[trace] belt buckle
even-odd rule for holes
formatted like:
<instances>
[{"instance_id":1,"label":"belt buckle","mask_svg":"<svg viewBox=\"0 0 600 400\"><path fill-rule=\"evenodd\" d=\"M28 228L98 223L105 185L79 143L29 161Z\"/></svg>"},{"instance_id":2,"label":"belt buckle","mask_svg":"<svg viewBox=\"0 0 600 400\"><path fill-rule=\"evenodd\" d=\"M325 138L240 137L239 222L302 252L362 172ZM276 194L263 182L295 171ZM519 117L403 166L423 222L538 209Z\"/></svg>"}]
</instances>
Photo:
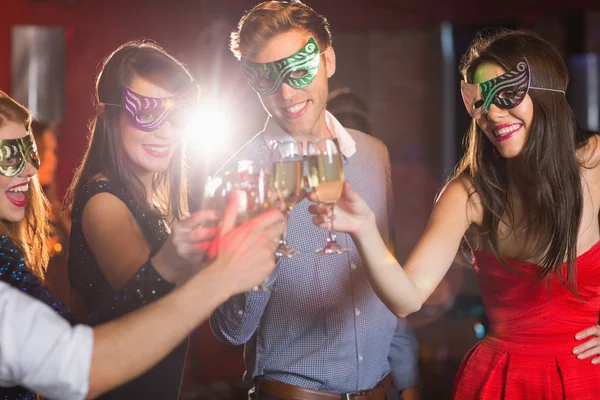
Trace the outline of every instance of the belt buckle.
<instances>
[{"instance_id":1,"label":"belt buckle","mask_svg":"<svg viewBox=\"0 0 600 400\"><path fill-rule=\"evenodd\" d=\"M351 397L349 397L353 394L351 393L345 393L343 396L343 400L351 400Z\"/></svg>"}]
</instances>

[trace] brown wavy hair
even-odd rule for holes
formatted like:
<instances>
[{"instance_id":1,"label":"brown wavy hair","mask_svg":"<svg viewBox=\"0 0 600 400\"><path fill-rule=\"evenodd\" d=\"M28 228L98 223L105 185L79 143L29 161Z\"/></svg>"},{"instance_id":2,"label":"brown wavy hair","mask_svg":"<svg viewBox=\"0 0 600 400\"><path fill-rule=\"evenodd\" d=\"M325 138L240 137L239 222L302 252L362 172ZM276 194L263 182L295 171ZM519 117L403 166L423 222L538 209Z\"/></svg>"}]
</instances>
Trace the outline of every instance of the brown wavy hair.
<instances>
[{"instance_id":1,"label":"brown wavy hair","mask_svg":"<svg viewBox=\"0 0 600 400\"><path fill-rule=\"evenodd\" d=\"M236 59L247 58L252 58L261 50L265 43L275 36L295 29L312 33L322 52L332 45L332 36L329 23L325 17L317 13L309 6L298 0L282 1L264 1L249 11L240 19L237 29L230 34L230 48Z\"/></svg>"},{"instance_id":2,"label":"brown wavy hair","mask_svg":"<svg viewBox=\"0 0 600 400\"><path fill-rule=\"evenodd\" d=\"M0 220L0 234L9 237L22 252L27 266L39 279L43 281L49 258L47 243L47 238L49 230L48 219L49 204L42 190L36 174L29 180L28 201L25 211L25 218L21 221L15 222ZM0 90L0 130L6 123L11 122L23 125L26 131L31 135L31 115L28 110L5 93Z\"/></svg>"},{"instance_id":3,"label":"brown wavy hair","mask_svg":"<svg viewBox=\"0 0 600 400\"><path fill-rule=\"evenodd\" d=\"M471 180L482 201L483 209L483 232L493 252L507 268L507 264L500 254L498 243L498 230L501 220L514 230L515 225L513 205L509 199L515 195L522 201L527 223L526 242L532 244L527 256L540 260L539 280L548 279L553 275L576 292L575 267L579 226L581 222L583 205L583 190L580 171L584 166L576 151L585 146L593 133L577 126L571 107L563 93L530 89L529 93L534 107L533 120L526 143L521 153L511 161L511 169L507 169L507 160L503 158L473 120L465 142L466 151L455 172L455 176L466 176ZM558 50L551 44L533 32L519 31L503 31L474 40L461 60L460 71L466 81L472 83L475 70L483 63L495 63L507 71L515 68L518 62L524 58L528 61L531 71L531 86L561 90L566 90L568 83L568 69ZM561 265L567 260L566 277Z\"/></svg>"},{"instance_id":4,"label":"brown wavy hair","mask_svg":"<svg viewBox=\"0 0 600 400\"><path fill-rule=\"evenodd\" d=\"M99 111L90 124L90 141L82 162L76 170L65 200L68 207L72 208L73 202L83 186L99 174L103 174L111 181L120 183L132 196L145 213L159 217L164 216L169 225L185 217L188 213L186 174L183 158L183 146L179 147L175 152L167 170L156 175L152 185L153 199L160 211L148 203L145 189L137 177L128 170L124 162L120 137L120 117L122 109L118 107L98 107ZM135 76L143 77L174 93L198 92L198 87L185 66L154 42L148 41L132 41L124 44L109 55L104 61L96 82L96 91L95 104L121 104L121 98L124 87L131 84Z\"/></svg>"}]
</instances>

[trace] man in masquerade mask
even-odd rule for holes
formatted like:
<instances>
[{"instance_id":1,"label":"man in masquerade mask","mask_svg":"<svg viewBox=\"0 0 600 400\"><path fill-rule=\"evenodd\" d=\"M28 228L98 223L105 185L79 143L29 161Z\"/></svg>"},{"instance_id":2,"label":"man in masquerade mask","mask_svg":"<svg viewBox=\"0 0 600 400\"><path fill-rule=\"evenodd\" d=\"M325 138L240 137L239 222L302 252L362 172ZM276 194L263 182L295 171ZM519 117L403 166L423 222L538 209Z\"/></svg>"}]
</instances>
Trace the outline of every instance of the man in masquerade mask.
<instances>
[{"instance_id":1,"label":"man in masquerade mask","mask_svg":"<svg viewBox=\"0 0 600 400\"><path fill-rule=\"evenodd\" d=\"M379 400L396 398L401 390L405 400L418 398L417 343L405 320L397 318L384 307L370 286L357 250L349 236L342 234L337 239L351 250L345 255L318 255L313 250L323 245L323 233L312 224L307 201L303 200L296 205L288 221L288 241L303 254L293 258L282 257L267 283L271 290L236 296L216 310L211 319L212 330L221 341L237 345L245 343L246 379L254 382L253 397L260 399L329 399L342 397ZM340 150L345 178L374 205L381 235L389 237L388 221L391 195L390 167L387 149L382 142L362 132L344 128L326 109L328 94L328 79L335 73L336 61L327 20L301 1L266 1L242 16L237 31L232 34L232 51L240 61L244 74L270 116L265 129L233 156L220 171L232 169L241 158L269 162L271 141L290 141L305 142L326 138L336 139ZM304 170L307 176L307 163L305 159Z\"/></svg>"}]
</instances>

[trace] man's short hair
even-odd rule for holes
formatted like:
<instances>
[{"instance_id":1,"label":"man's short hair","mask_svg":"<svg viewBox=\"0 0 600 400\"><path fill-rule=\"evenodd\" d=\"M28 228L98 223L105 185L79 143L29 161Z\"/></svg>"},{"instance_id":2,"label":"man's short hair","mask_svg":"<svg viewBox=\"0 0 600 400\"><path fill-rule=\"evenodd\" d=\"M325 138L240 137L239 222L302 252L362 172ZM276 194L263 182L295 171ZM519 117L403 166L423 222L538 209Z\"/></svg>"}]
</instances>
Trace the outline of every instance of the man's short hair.
<instances>
[{"instance_id":1,"label":"man's short hair","mask_svg":"<svg viewBox=\"0 0 600 400\"><path fill-rule=\"evenodd\" d=\"M310 32L317 42L321 51L332 45L332 38L329 23L325 17L317 13L309 6L298 0L282 1L271 0L263 2L249 11L240 19L237 30L231 33L230 48L237 59L246 58L252 58L258 54L267 41L279 34L294 30Z\"/></svg>"}]
</instances>

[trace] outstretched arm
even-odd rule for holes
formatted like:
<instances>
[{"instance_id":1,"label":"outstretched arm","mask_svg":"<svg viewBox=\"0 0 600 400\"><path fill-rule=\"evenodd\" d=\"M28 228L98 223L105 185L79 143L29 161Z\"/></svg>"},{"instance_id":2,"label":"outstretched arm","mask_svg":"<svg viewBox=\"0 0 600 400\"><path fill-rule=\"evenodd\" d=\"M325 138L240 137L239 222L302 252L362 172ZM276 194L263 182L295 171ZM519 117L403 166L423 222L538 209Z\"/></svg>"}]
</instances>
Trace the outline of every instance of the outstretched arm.
<instances>
[{"instance_id":1,"label":"outstretched arm","mask_svg":"<svg viewBox=\"0 0 600 400\"><path fill-rule=\"evenodd\" d=\"M435 205L425 231L403 267L388 250L378 231L373 213L361 197L346 182L342 196L335 209L336 229L350 233L358 248L362 258L368 267L369 278L376 293L392 312L401 317L405 316L419 310L426 299L430 296L450 267L465 233L473 221L478 221L478 209L474 204L477 195L469 196L469 186L463 179L455 179L449 183ZM320 227L326 227L326 216L327 210L316 205L311 205L310 210L315 216L312 221ZM314 193L309 196L314 202Z\"/></svg>"},{"instance_id":2,"label":"outstretched arm","mask_svg":"<svg viewBox=\"0 0 600 400\"><path fill-rule=\"evenodd\" d=\"M274 253L278 238L282 232L282 214L272 210L234 229L237 205L233 199L224 216L221 230L209 250L216 260L172 293L140 310L92 329L84 326L72 327L44 304L0 282L0 384L5 386L22 385L51 398L70 399L93 398L141 374L165 356L194 328L208 317L218 304L235 294L245 292L262 281L275 268Z\"/></svg>"},{"instance_id":3,"label":"outstretched arm","mask_svg":"<svg viewBox=\"0 0 600 400\"><path fill-rule=\"evenodd\" d=\"M244 292L258 284L272 271L275 265L274 254L277 243L276 239L282 232L283 217L280 212L272 210L234 229L237 215L237 197L233 195L224 216L220 232L208 251L215 261L185 283L179 289L150 305L119 320L95 328L96 341L90 376L90 395L93 396L107 390L139 375L166 356L193 329L206 319L217 306L233 295ZM180 241L178 245L187 246L186 241Z\"/></svg>"},{"instance_id":4,"label":"outstretched arm","mask_svg":"<svg viewBox=\"0 0 600 400\"><path fill-rule=\"evenodd\" d=\"M23 385L49 398L70 400L75 399L94 398L138 376L161 360L184 339L186 335L208 317L218 304L226 299L230 293L226 274L221 271L223 265L213 265L197 275L179 289L150 305L116 320L100 325L94 329L81 325L73 327L45 304L1 282L0 283L0 386Z\"/></svg>"},{"instance_id":5,"label":"outstretched arm","mask_svg":"<svg viewBox=\"0 0 600 400\"><path fill-rule=\"evenodd\" d=\"M223 289L225 277L216 265L200 272L186 284L166 297L120 319L97 326L94 330L94 345L89 380L89 389L88 398L93 398L138 376L161 360L174 348L196 327L209 317L210 313L222 302L226 300L229 292Z\"/></svg>"}]
</instances>

